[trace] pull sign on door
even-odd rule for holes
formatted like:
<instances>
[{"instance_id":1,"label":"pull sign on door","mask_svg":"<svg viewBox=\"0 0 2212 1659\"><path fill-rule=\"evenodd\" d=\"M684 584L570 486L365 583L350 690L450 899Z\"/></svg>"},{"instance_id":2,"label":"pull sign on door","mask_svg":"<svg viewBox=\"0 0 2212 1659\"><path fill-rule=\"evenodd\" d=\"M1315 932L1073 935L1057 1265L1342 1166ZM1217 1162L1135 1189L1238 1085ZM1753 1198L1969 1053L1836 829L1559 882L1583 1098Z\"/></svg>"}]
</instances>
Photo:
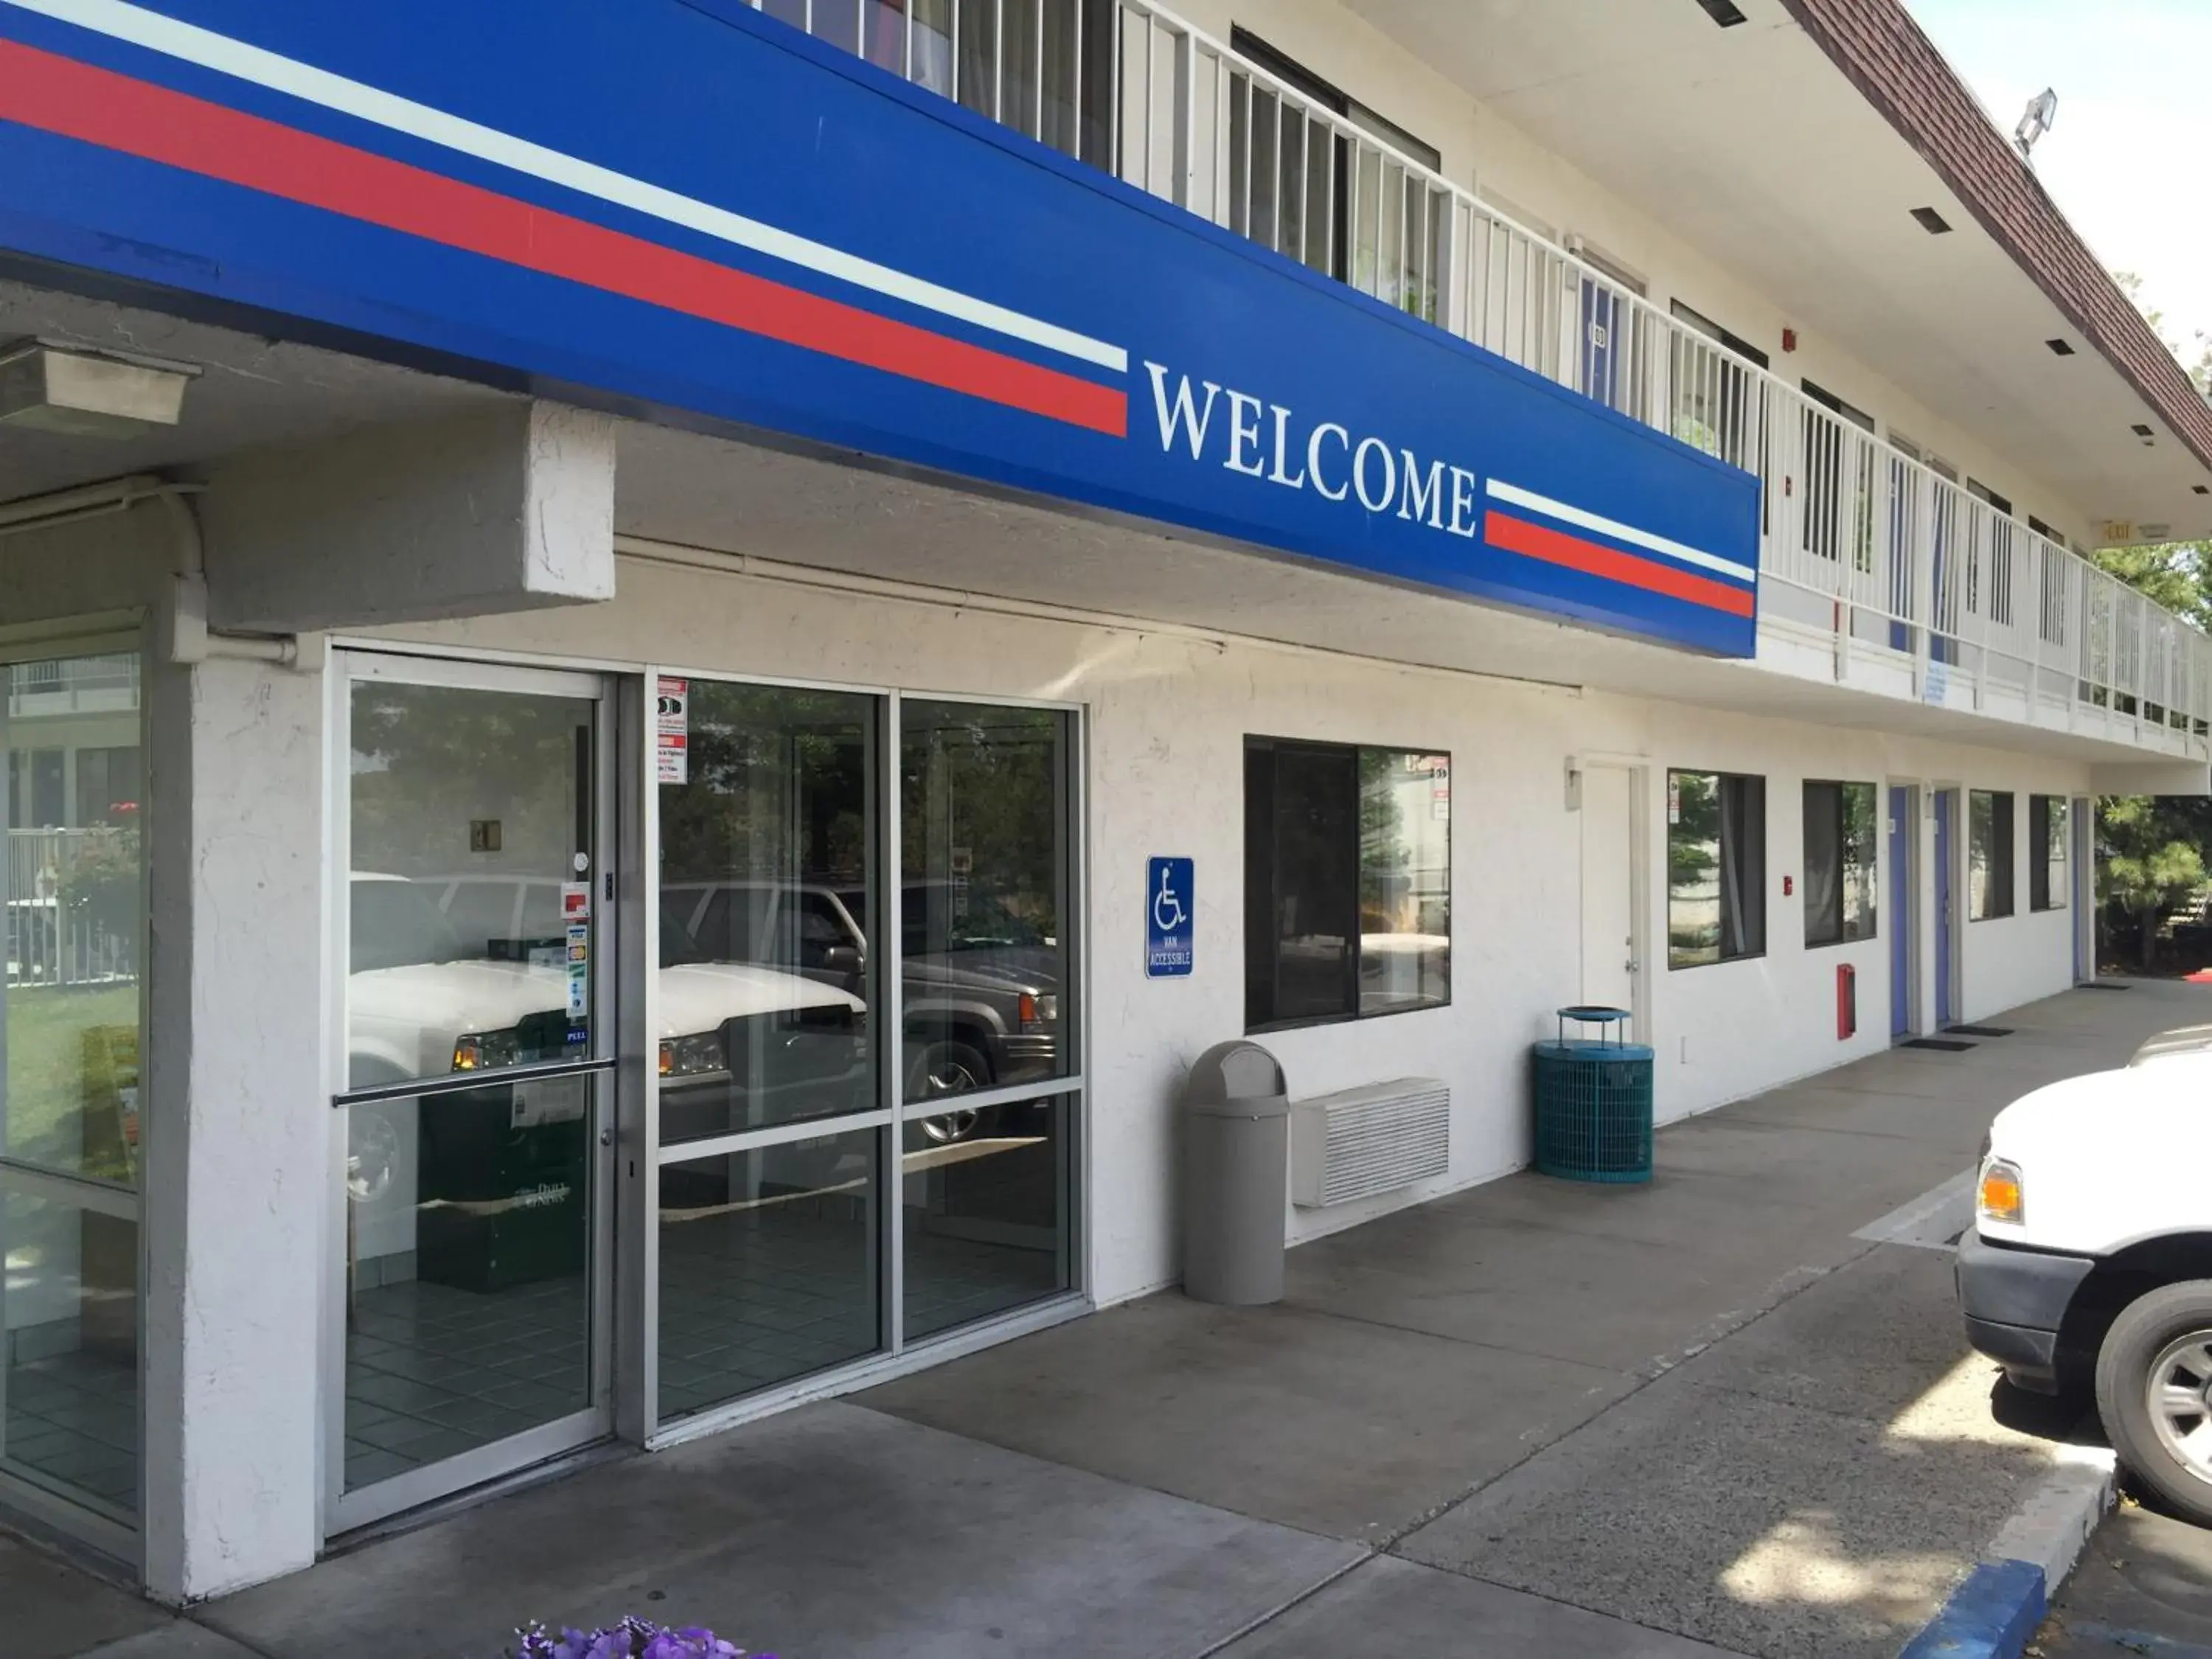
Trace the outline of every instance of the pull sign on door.
<instances>
[{"instance_id":1,"label":"pull sign on door","mask_svg":"<svg viewBox=\"0 0 2212 1659\"><path fill-rule=\"evenodd\" d=\"M1193 972L1194 956L1194 860L1188 858L1155 857L1149 860L1146 883L1146 973L1148 977L1188 976Z\"/></svg>"}]
</instances>

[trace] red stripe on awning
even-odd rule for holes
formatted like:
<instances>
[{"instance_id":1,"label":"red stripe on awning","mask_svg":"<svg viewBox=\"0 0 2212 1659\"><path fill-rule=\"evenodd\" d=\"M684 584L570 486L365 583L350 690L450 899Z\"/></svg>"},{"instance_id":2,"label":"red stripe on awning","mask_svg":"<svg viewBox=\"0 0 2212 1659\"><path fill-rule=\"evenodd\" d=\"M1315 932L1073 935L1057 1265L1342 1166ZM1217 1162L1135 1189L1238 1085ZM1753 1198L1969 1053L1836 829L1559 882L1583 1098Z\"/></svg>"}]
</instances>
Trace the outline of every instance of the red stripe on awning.
<instances>
[{"instance_id":1,"label":"red stripe on awning","mask_svg":"<svg viewBox=\"0 0 2212 1659\"><path fill-rule=\"evenodd\" d=\"M1127 393L283 125L13 41L0 41L0 118L890 373L1117 437L1127 436Z\"/></svg>"},{"instance_id":2,"label":"red stripe on awning","mask_svg":"<svg viewBox=\"0 0 2212 1659\"><path fill-rule=\"evenodd\" d=\"M1493 509L1486 512L1485 539L1491 546L1745 617L1754 615L1754 599L1752 591L1698 575Z\"/></svg>"}]
</instances>

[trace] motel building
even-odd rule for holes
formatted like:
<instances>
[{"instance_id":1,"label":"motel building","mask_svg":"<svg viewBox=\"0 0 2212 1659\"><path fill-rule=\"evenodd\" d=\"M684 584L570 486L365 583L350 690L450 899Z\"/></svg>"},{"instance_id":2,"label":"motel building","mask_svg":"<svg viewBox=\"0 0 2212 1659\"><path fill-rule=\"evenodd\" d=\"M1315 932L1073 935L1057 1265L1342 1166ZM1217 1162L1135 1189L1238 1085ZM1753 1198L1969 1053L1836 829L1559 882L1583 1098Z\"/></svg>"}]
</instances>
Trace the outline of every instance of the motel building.
<instances>
[{"instance_id":1,"label":"motel building","mask_svg":"<svg viewBox=\"0 0 2212 1659\"><path fill-rule=\"evenodd\" d=\"M1531 1157L1528 1048L1579 1001L1631 1009L1665 1121L2063 989L2091 971L2090 798L2206 788L2212 647L2081 556L2104 540L2212 535L2212 414L1896 0L709 0L0 1L0 597L8 840L0 1200L0 1505L117 1557L163 1601L198 1600L302 1568L349 1535L605 1443L653 1449L1007 1340L1177 1281L1182 1079L1211 1044L1255 1040L1329 1132L1300 1138L1282 1211L1293 1244L1515 1170Z\"/></svg>"}]
</instances>

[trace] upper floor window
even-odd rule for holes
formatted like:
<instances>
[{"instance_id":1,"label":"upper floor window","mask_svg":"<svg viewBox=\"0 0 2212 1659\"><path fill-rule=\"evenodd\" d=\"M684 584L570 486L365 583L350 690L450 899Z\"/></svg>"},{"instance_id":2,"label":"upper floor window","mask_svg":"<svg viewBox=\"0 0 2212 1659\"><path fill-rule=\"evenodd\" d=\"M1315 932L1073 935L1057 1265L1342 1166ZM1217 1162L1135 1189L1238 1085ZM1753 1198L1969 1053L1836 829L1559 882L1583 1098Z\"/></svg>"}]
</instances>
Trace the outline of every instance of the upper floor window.
<instances>
[{"instance_id":1,"label":"upper floor window","mask_svg":"<svg viewBox=\"0 0 2212 1659\"><path fill-rule=\"evenodd\" d=\"M1121 0L757 0L765 13L1094 166L1111 170L1115 22Z\"/></svg>"},{"instance_id":2,"label":"upper floor window","mask_svg":"<svg viewBox=\"0 0 2212 1659\"><path fill-rule=\"evenodd\" d=\"M1809 399L1870 434L1876 431L1875 418L1808 379L1801 380L1802 389Z\"/></svg>"},{"instance_id":3,"label":"upper floor window","mask_svg":"<svg viewBox=\"0 0 2212 1659\"><path fill-rule=\"evenodd\" d=\"M1442 164L1437 149L1350 96L1240 25L1232 30L1232 50L1292 94L1287 96L1267 79L1232 65L1228 78L1228 227L1315 269L1432 322L1440 317L1439 295L1452 229L1450 192L1384 150L1383 145L1434 173ZM1331 124L1314 108L1339 118Z\"/></svg>"},{"instance_id":4,"label":"upper floor window","mask_svg":"<svg viewBox=\"0 0 2212 1659\"><path fill-rule=\"evenodd\" d=\"M1991 509L1988 522L1989 579L1985 592L1980 580L1982 560L1969 559L1966 570L1967 605L1976 613L1985 610L1990 621L2002 626L2011 626L2014 619L2014 564L2018 542L2012 501L1971 477L1966 480L1966 492Z\"/></svg>"},{"instance_id":5,"label":"upper floor window","mask_svg":"<svg viewBox=\"0 0 2212 1659\"><path fill-rule=\"evenodd\" d=\"M1768 368L1768 354L1676 299L1670 307L1673 318L1687 327L1670 332L1669 385L1674 388L1670 429L1677 438L1744 470L1760 471L1765 447L1765 384L1745 365ZM1693 336L1703 336L1712 346L1703 346Z\"/></svg>"},{"instance_id":6,"label":"upper floor window","mask_svg":"<svg viewBox=\"0 0 2212 1659\"><path fill-rule=\"evenodd\" d=\"M1838 418L1832 422L1808 407L1802 413L1805 483L1802 538L1806 551L1832 561L1850 554L1855 569L1873 569L1873 445L1853 441L1845 426L1855 427L1870 436L1876 431L1875 418L1807 378L1800 385L1809 402Z\"/></svg>"}]
</instances>

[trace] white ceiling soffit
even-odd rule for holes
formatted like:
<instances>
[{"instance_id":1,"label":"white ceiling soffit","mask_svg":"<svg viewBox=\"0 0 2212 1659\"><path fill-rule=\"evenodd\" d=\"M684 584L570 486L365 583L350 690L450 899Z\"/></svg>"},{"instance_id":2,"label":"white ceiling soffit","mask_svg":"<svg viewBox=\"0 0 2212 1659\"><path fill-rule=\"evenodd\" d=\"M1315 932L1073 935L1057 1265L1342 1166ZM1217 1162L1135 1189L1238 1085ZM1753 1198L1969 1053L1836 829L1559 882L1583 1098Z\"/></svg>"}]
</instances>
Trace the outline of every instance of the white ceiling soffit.
<instances>
[{"instance_id":1,"label":"white ceiling soffit","mask_svg":"<svg viewBox=\"0 0 2212 1659\"><path fill-rule=\"evenodd\" d=\"M1635 641L1259 552L1218 547L1127 525L975 494L934 483L628 421L618 427L616 520L617 535L934 588L975 604L990 596L1342 653L1414 668L1438 668L1656 699L1650 716L1662 725L1668 702L2108 762L2145 758L2120 743L1960 713ZM588 648L589 607L544 613L545 628L577 630L576 648ZM856 677L880 674L881 663L869 663Z\"/></svg>"},{"instance_id":2,"label":"white ceiling soffit","mask_svg":"<svg viewBox=\"0 0 2212 1659\"><path fill-rule=\"evenodd\" d=\"M309 446L354 430L398 420L428 419L509 396L489 388L339 353L0 280L0 341L36 336L102 349L140 353L201 365L204 372L186 389L181 421L118 441L9 428L0 441L0 502L137 472L188 471L213 459L257 447Z\"/></svg>"},{"instance_id":3,"label":"white ceiling soffit","mask_svg":"<svg viewBox=\"0 0 2212 1659\"><path fill-rule=\"evenodd\" d=\"M2173 524L2176 534L2212 533L2212 498L2192 493L2212 475L1942 183L1936 173L1774 0L1736 0L1747 21L1722 29L1692 0L1347 0L1348 4L1513 125L1772 301L1808 341L1824 339L1893 382L1940 416L1978 435L2024 476L1989 481L2024 512L2039 512L2028 481L2044 481L2094 518ZM1910 216L1914 207L1933 206L1954 228L1932 236ZM1830 391L1883 415L1871 390L1833 383ZM1753 339L1790 374L1778 340ZM2076 354L2061 358L2044 343L2064 337ZM2156 441L2147 447L2130 427L2150 423Z\"/></svg>"}]
</instances>

